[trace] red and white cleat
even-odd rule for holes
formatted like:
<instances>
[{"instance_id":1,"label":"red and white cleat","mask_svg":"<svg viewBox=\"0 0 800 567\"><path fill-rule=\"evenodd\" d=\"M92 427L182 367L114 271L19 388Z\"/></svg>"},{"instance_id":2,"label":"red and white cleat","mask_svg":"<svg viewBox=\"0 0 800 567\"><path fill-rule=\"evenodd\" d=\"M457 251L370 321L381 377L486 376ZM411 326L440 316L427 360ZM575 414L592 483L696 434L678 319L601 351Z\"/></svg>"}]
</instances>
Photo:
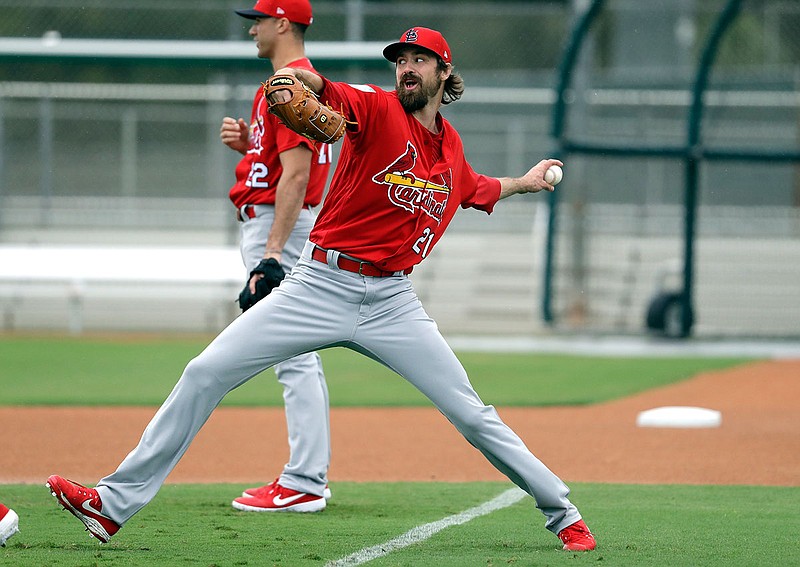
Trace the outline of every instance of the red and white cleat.
<instances>
[{"instance_id":1,"label":"red and white cleat","mask_svg":"<svg viewBox=\"0 0 800 567\"><path fill-rule=\"evenodd\" d=\"M297 491L280 485L277 481L255 490L247 496L238 497L232 502L232 506L238 510L252 512L316 512L324 510L326 506L326 498L322 496Z\"/></svg>"},{"instance_id":2,"label":"red and white cleat","mask_svg":"<svg viewBox=\"0 0 800 567\"><path fill-rule=\"evenodd\" d=\"M114 534L122 527L111 519L102 514L102 503L96 489L87 487L56 475L52 475L48 479L46 485L62 507L81 520L91 535L106 544Z\"/></svg>"},{"instance_id":3,"label":"red and white cleat","mask_svg":"<svg viewBox=\"0 0 800 567\"><path fill-rule=\"evenodd\" d=\"M255 497L262 498L278 483L278 479L269 484L263 486L245 489L242 493L242 497ZM326 501L331 499L332 493L328 485L326 484L323 495Z\"/></svg>"},{"instance_id":4,"label":"red and white cleat","mask_svg":"<svg viewBox=\"0 0 800 567\"><path fill-rule=\"evenodd\" d=\"M563 543L563 550L572 551L588 551L596 549L596 542L594 537L582 519L565 528L560 531L558 536Z\"/></svg>"},{"instance_id":5,"label":"red and white cleat","mask_svg":"<svg viewBox=\"0 0 800 567\"><path fill-rule=\"evenodd\" d=\"M0 502L0 546L5 547L7 540L15 534L19 532L18 525L18 516L14 511Z\"/></svg>"}]
</instances>

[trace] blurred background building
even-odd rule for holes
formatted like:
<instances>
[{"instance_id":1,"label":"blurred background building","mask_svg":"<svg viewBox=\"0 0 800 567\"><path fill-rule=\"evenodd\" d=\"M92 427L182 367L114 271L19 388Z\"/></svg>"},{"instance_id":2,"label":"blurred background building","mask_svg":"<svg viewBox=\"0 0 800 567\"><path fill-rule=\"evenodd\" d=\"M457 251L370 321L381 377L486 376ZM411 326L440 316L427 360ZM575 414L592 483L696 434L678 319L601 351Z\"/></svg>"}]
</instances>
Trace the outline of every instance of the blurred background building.
<instances>
[{"instance_id":1,"label":"blurred background building","mask_svg":"<svg viewBox=\"0 0 800 567\"><path fill-rule=\"evenodd\" d=\"M226 0L142 0L133 5L103 0L0 0L0 246L181 247L236 248L238 229L227 196L238 156L220 143L217 132L223 115L248 117L254 89L272 72L247 36L248 22L232 12L251 4ZM570 156L561 186L552 274L554 320L544 322L541 304L549 201L541 194L501 202L492 216L464 210L430 258L412 274L420 297L445 334L644 333L647 308L655 294L680 287L685 166L679 157L636 157L598 154ZM343 1L313 1L315 20L307 35L308 52L318 69L332 78L393 88L393 67L380 57L380 48L414 24L437 28L446 35L468 88L462 100L442 110L463 136L468 158L477 170L494 176L518 175L560 147L551 134L559 66L574 27L590 1ZM726 160L701 164L694 287L695 336L800 337L800 174L796 160ZM582 46L567 93L568 134L586 141L622 145L679 145L685 143L692 90L702 49L727 0L608 0ZM744 1L718 49L706 92L702 139L704 145L797 154L800 143L800 2L784 0ZM141 282L102 284L4 279L0 263L1 329L145 330L216 331L237 315L234 301L240 285L180 281L143 287Z\"/></svg>"}]
</instances>

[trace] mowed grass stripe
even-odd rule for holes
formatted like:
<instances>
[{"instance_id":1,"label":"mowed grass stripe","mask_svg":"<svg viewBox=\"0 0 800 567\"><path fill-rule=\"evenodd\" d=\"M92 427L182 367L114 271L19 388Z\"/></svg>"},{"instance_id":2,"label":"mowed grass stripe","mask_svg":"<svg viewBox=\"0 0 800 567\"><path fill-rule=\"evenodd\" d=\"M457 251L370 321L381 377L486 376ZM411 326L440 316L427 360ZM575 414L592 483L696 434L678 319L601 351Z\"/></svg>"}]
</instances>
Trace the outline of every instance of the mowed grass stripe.
<instances>
[{"instance_id":1,"label":"mowed grass stripe","mask_svg":"<svg viewBox=\"0 0 800 567\"><path fill-rule=\"evenodd\" d=\"M0 337L0 405L159 406L166 399L187 363L206 347L207 340L158 337L135 340L122 337L96 338L45 337ZM727 368L748 362L747 358L640 358L523 354L501 354L460 352L459 356L475 388L485 402L497 406L542 406L592 404L623 397L690 378L701 372ZM342 347L321 351L332 407L394 406L399 407L430 407L430 402L410 384L377 362ZM221 404L236 406L283 406L282 389L272 370L268 370L227 395Z\"/></svg>"},{"instance_id":2,"label":"mowed grass stripe","mask_svg":"<svg viewBox=\"0 0 800 567\"><path fill-rule=\"evenodd\" d=\"M512 505L524 498L528 494L516 487L504 492L495 498L480 505L443 519L416 527L390 541L360 550L346 557L327 563L325 567L354 567L389 554L397 550L428 539L438 532L451 526L464 524L474 519Z\"/></svg>"}]
</instances>

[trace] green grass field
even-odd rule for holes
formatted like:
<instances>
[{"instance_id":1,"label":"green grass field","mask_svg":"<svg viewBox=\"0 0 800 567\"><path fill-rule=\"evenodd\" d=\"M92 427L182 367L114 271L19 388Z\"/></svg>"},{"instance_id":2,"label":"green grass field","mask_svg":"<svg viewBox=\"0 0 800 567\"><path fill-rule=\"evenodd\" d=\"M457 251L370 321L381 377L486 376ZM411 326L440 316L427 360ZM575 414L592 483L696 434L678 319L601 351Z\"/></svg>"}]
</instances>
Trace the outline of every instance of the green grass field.
<instances>
[{"instance_id":1,"label":"green grass field","mask_svg":"<svg viewBox=\"0 0 800 567\"><path fill-rule=\"evenodd\" d=\"M236 565L301 567L318 566L392 539L421 524L432 522L485 502L509 488L507 483L444 484L440 483L363 484L332 483L333 497L326 511L316 514L251 514L234 510L228 503L243 487L227 485L166 485L153 502L130 521L109 544L102 545L88 536L80 522L58 508L44 486L0 485L1 499L12 504L20 516L20 531L0 553L0 565L72 566L107 565L119 566ZM599 550L581 554L561 552L558 540L543 528L543 518L529 499L458 526L448 527L427 540L367 563L371 566L539 566L584 565L633 566L783 567L800 564L800 548L797 544L797 506L800 488L689 486L641 486L575 483L572 487L575 501L597 535Z\"/></svg>"},{"instance_id":2,"label":"green grass field","mask_svg":"<svg viewBox=\"0 0 800 567\"><path fill-rule=\"evenodd\" d=\"M0 338L1 405L160 405L174 386L187 362L202 351L208 341L201 339L66 339ZM636 358L527 354L458 353L474 386L486 402L500 406L533 406L589 404L617 398L691 377L700 372L724 368L747 362L742 358ZM430 406L429 401L397 375L374 361L345 349L338 348L321 352L329 385L331 404L335 406ZM222 404L246 406L282 406L281 389L270 369L228 395Z\"/></svg>"},{"instance_id":3,"label":"green grass field","mask_svg":"<svg viewBox=\"0 0 800 567\"><path fill-rule=\"evenodd\" d=\"M79 521L60 509L43 485L0 485L0 500L18 511L21 531L0 552L0 565L84 566L93 565L188 565L319 566L398 537L418 526L438 521L486 502L512 487L511 483L352 483L333 481L330 506L320 514L252 514L235 511L228 503L241 492L243 485L166 485L152 503L135 516L107 546L89 538ZM800 566L800 548L797 544L799 487L625 485L572 483L572 497L598 538L599 550L582 554L561 552L558 540L543 528L544 520L529 498L461 525L448 527L428 539L366 563L371 566L607 565L612 566ZM205 347L204 339L115 339L9 338L0 338L0 405L57 404L155 405L164 400L187 361ZM682 358L624 358L460 353L460 357L485 401L498 405L586 404L615 398L684 379L701 372L746 363L746 359ZM338 349L322 353L334 406L427 405L427 401L395 375L366 358ZM280 405L280 391L269 371L231 394L225 404Z\"/></svg>"}]
</instances>

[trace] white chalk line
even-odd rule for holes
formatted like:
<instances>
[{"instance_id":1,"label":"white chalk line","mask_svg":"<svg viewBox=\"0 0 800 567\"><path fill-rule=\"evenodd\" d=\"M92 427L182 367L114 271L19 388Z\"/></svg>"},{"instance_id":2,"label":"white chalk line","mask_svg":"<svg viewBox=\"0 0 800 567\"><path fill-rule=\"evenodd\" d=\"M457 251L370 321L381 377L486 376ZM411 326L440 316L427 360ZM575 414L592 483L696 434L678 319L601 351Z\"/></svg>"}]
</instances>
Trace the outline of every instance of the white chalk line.
<instances>
[{"instance_id":1,"label":"white chalk line","mask_svg":"<svg viewBox=\"0 0 800 567\"><path fill-rule=\"evenodd\" d=\"M528 494L519 488L515 487L502 493L493 499L480 505L443 519L413 528L407 532L382 544L363 549L345 557L327 563L325 567L350 567L360 565L372 560L389 554L394 551L425 540L447 527L466 523L478 517L486 515L492 512L513 505Z\"/></svg>"}]
</instances>

